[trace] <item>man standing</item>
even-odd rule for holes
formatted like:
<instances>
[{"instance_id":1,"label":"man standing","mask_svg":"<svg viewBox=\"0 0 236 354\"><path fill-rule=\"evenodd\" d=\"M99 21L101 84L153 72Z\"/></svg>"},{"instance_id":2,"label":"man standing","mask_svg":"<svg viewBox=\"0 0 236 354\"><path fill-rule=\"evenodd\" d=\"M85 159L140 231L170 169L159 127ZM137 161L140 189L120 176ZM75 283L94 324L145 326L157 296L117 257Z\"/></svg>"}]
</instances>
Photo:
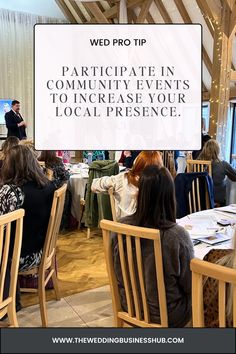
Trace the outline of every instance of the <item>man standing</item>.
<instances>
[{"instance_id":1,"label":"man standing","mask_svg":"<svg viewBox=\"0 0 236 354\"><path fill-rule=\"evenodd\" d=\"M21 115L19 112L20 110L20 102L16 100L12 100L12 109L8 112L5 115L6 126L8 130L7 137L11 136L15 136L19 138L20 140L25 139L26 139L26 134L25 127L26 129L26 124Z\"/></svg>"}]
</instances>

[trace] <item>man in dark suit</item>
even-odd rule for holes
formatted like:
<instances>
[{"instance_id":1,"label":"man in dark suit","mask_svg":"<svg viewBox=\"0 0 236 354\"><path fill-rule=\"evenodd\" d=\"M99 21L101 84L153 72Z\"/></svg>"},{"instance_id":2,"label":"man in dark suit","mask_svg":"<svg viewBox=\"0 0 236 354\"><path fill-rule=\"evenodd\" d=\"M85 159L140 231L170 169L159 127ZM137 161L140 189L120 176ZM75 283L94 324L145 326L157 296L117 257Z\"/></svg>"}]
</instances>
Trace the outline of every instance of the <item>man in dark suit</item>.
<instances>
[{"instance_id":1,"label":"man in dark suit","mask_svg":"<svg viewBox=\"0 0 236 354\"><path fill-rule=\"evenodd\" d=\"M12 109L8 112L5 115L6 126L8 130L7 137L11 136L15 136L19 138L20 140L25 139L26 139L26 132L25 127L26 129L26 124L21 115L19 112L20 110L20 102L16 100L12 100Z\"/></svg>"}]
</instances>

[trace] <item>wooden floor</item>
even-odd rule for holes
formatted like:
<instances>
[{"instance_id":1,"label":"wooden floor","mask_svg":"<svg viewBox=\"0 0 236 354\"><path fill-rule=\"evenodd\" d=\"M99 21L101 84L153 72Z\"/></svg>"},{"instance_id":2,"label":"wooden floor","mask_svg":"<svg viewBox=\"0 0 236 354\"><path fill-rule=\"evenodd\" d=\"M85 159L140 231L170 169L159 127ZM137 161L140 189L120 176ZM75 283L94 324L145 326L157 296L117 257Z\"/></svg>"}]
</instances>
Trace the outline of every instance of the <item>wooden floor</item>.
<instances>
[{"instance_id":1,"label":"wooden floor","mask_svg":"<svg viewBox=\"0 0 236 354\"><path fill-rule=\"evenodd\" d=\"M91 238L87 240L86 229L80 231L77 230L60 235L57 244L57 259L59 286L62 298L75 294L100 287L108 284L108 280L105 262L101 232L100 230L95 230L91 232ZM23 307L34 305L38 303L38 297L34 294L22 294L21 299ZM50 300L55 299L53 290L47 290L47 299Z\"/></svg>"}]
</instances>

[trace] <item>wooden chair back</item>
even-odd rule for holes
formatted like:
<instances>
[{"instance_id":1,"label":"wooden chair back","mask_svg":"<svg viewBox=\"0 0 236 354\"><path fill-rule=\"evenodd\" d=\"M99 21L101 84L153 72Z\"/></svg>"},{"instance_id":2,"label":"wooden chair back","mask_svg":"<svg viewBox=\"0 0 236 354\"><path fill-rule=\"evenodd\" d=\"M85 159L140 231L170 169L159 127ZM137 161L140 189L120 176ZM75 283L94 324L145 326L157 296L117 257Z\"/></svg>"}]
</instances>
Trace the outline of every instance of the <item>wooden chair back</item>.
<instances>
[{"instance_id":1,"label":"wooden chair back","mask_svg":"<svg viewBox=\"0 0 236 354\"><path fill-rule=\"evenodd\" d=\"M42 259L39 267L45 270L49 269L51 266L55 256L56 246L57 239L60 227L64 206L67 184L65 184L55 191L54 194L51 211L49 221L43 252Z\"/></svg>"},{"instance_id":2,"label":"wooden chair back","mask_svg":"<svg viewBox=\"0 0 236 354\"><path fill-rule=\"evenodd\" d=\"M112 214L113 221L117 221L116 212L115 204L114 191L113 187L110 187L108 191L110 197L110 201Z\"/></svg>"},{"instance_id":3,"label":"wooden chair back","mask_svg":"<svg viewBox=\"0 0 236 354\"><path fill-rule=\"evenodd\" d=\"M168 327L168 320L166 298L162 258L160 234L159 230L132 226L111 221L103 220L99 223L103 233L103 238L107 268L111 290L115 324L116 327L123 327L125 323L132 326L145 327ZM160 324L151 322L145 285L141 241L143 240L152 240L153 242L155 257L155 264L157 288L158 289L157 298L160 310ZM127 312L122 309L119 296L118 285L113 263L113 255L111 241L111 233L116 233L118 238L118 244L121 268L127 303ZM138 288L141 292L141 298L139 295ZM123 245L125 240L126 247Z\"/></svg>"},{"instance_id":4,"label":"wooden chair back","mask_svg":"<svg viewBox=\"0 0 236 354\"><path fill-rule=\"evenodd\" d=\"M43 161L38 161L38 162L40 166L40 167L45 168L45 162Z\"/></svg>"},{"instance_id":5,"label":"wooden chair back","mask_svg":"<svg viewBox=\"0 0 236 354\"><path fill-rule=\"evenodd\" d=\"M47 178L51 181L53 180L53 170L49 168L46 168L45 161L38 161L38 162L40 166L43 170Z\"/></svg>"},{"instance_id":6,"label":"wooden chair back","mask_svg":"<svg viewBox=\"0 0 236 354\"><path fill-rule=\"evenodd\" d=\"M46 299L45 288L48 283L50 279L52 279L57 301L61 299L60 295L56 273L56 243L59 231L63 211L66 192L67 184L64 184L63 186L54 192L54 194L46 237L45 239L41 262L39 267L37 266L28 270L23 271L19 273L22 276L34 275L38 275L38 289L32 288L21 288L21 291L26 292L37 292L39 296L39 300L40 310L43 328L48 326L48 321L46 309Z\"/></svg>"},{"instance_id":7,"label":"wooden chair back","mask_svg":"<svg viewBox=\"0 0 236 354\"><path fill-rule=\"evenodd\" d=\"M208 173L212 178L212 163L211 161L203 160L193 160L187 159L186 164L187 162L187 173L194 172L208 172Z\"/></svg>"},{"instance_id":8,"label":"wooden chair back","mask_svg":"<svg viewBox=\"0 0 236 354\"><path fill-rule=\"evenodd\" d=\"M219 327L226 327L226 284L233 284L233 327L236 327L236 270L231 268L226 267L216 264L209 262L204 261L197 259L192 259L190 266L192 273L192 311L193 327L204 327L204 313L203 290L203 277L207 277L212 278L218 281L218 301L219 323Z\"/></svg>"},{"instance_id":9,"label":"wooden chair back","mask_svg":"<svg viewBox=\"0 0 236 354\"><path fill-rule=\"evenodd\" d=\"M22 208L4 215L0 216L0 281L0 320L7 314L10 326L18 327L18 324L16 316L16 290L20 257L22 240L23 224L23 219L25 212ZM10 265L10 285L8 297L4 299L4 289L5 285L7 268L8 270ZM11 237L14 235L11 235L12 222L16 222L15 232L14 239L13 252L10 256L10 249Z\"/></svg>"},{"instance_id":10,"label":"wooden chair back","mask_svg":"<svg viewBox=\"0 0 236 354\"><path fill-rule=\"evenodd\" d=\"M53 179L54 174L52 169L48 168L46 168L46 176L48 179L48 180L52 181Z\"/></svg>"},{"instance_id":11,"label":"wooden chair back","mask_svg":"<svg viewBox=\"0 0 236 354\"><path fill-rule=\"evenodd\" d=\"M189 207L189 213L191 214L200 211L208 209L211 209L209 192L207 187L207 183L205 181L205 202L203 207L202 202L200 194L200 185L199 178L195 178L192 182L191 190L190 190L188 195Z\"/></svg>"},{"instance_id":12,"label":"wooden chair back","mask_svg":"<svg viewBox=\"0 0 236 354\"><path fill-rule=\"evenodd\" d=\"M163 165L168 169L173 177L175 177L176 176L176 172L174 158L174 151L163 151L162 154Z\"/></svg>"}]
</instances>

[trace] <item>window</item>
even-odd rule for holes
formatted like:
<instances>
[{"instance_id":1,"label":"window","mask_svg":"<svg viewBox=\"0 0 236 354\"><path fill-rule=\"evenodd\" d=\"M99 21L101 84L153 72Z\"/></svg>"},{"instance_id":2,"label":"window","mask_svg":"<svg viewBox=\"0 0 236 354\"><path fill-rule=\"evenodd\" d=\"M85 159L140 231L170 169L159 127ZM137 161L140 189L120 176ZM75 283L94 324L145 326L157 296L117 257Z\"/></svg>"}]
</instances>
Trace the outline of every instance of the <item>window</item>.
<instances>
[{"instance_id":1,"label":"window","mask_svg":"<svg viewBox=\"0 0 236 354\"><path fill-rule=\"evenodd\" d=\"M205 132L208 132L209 130L209 125L210 107L209 102L203 102L202 107L202 118L204 119L205 127Z\"/></svg>"}]
</instances>

